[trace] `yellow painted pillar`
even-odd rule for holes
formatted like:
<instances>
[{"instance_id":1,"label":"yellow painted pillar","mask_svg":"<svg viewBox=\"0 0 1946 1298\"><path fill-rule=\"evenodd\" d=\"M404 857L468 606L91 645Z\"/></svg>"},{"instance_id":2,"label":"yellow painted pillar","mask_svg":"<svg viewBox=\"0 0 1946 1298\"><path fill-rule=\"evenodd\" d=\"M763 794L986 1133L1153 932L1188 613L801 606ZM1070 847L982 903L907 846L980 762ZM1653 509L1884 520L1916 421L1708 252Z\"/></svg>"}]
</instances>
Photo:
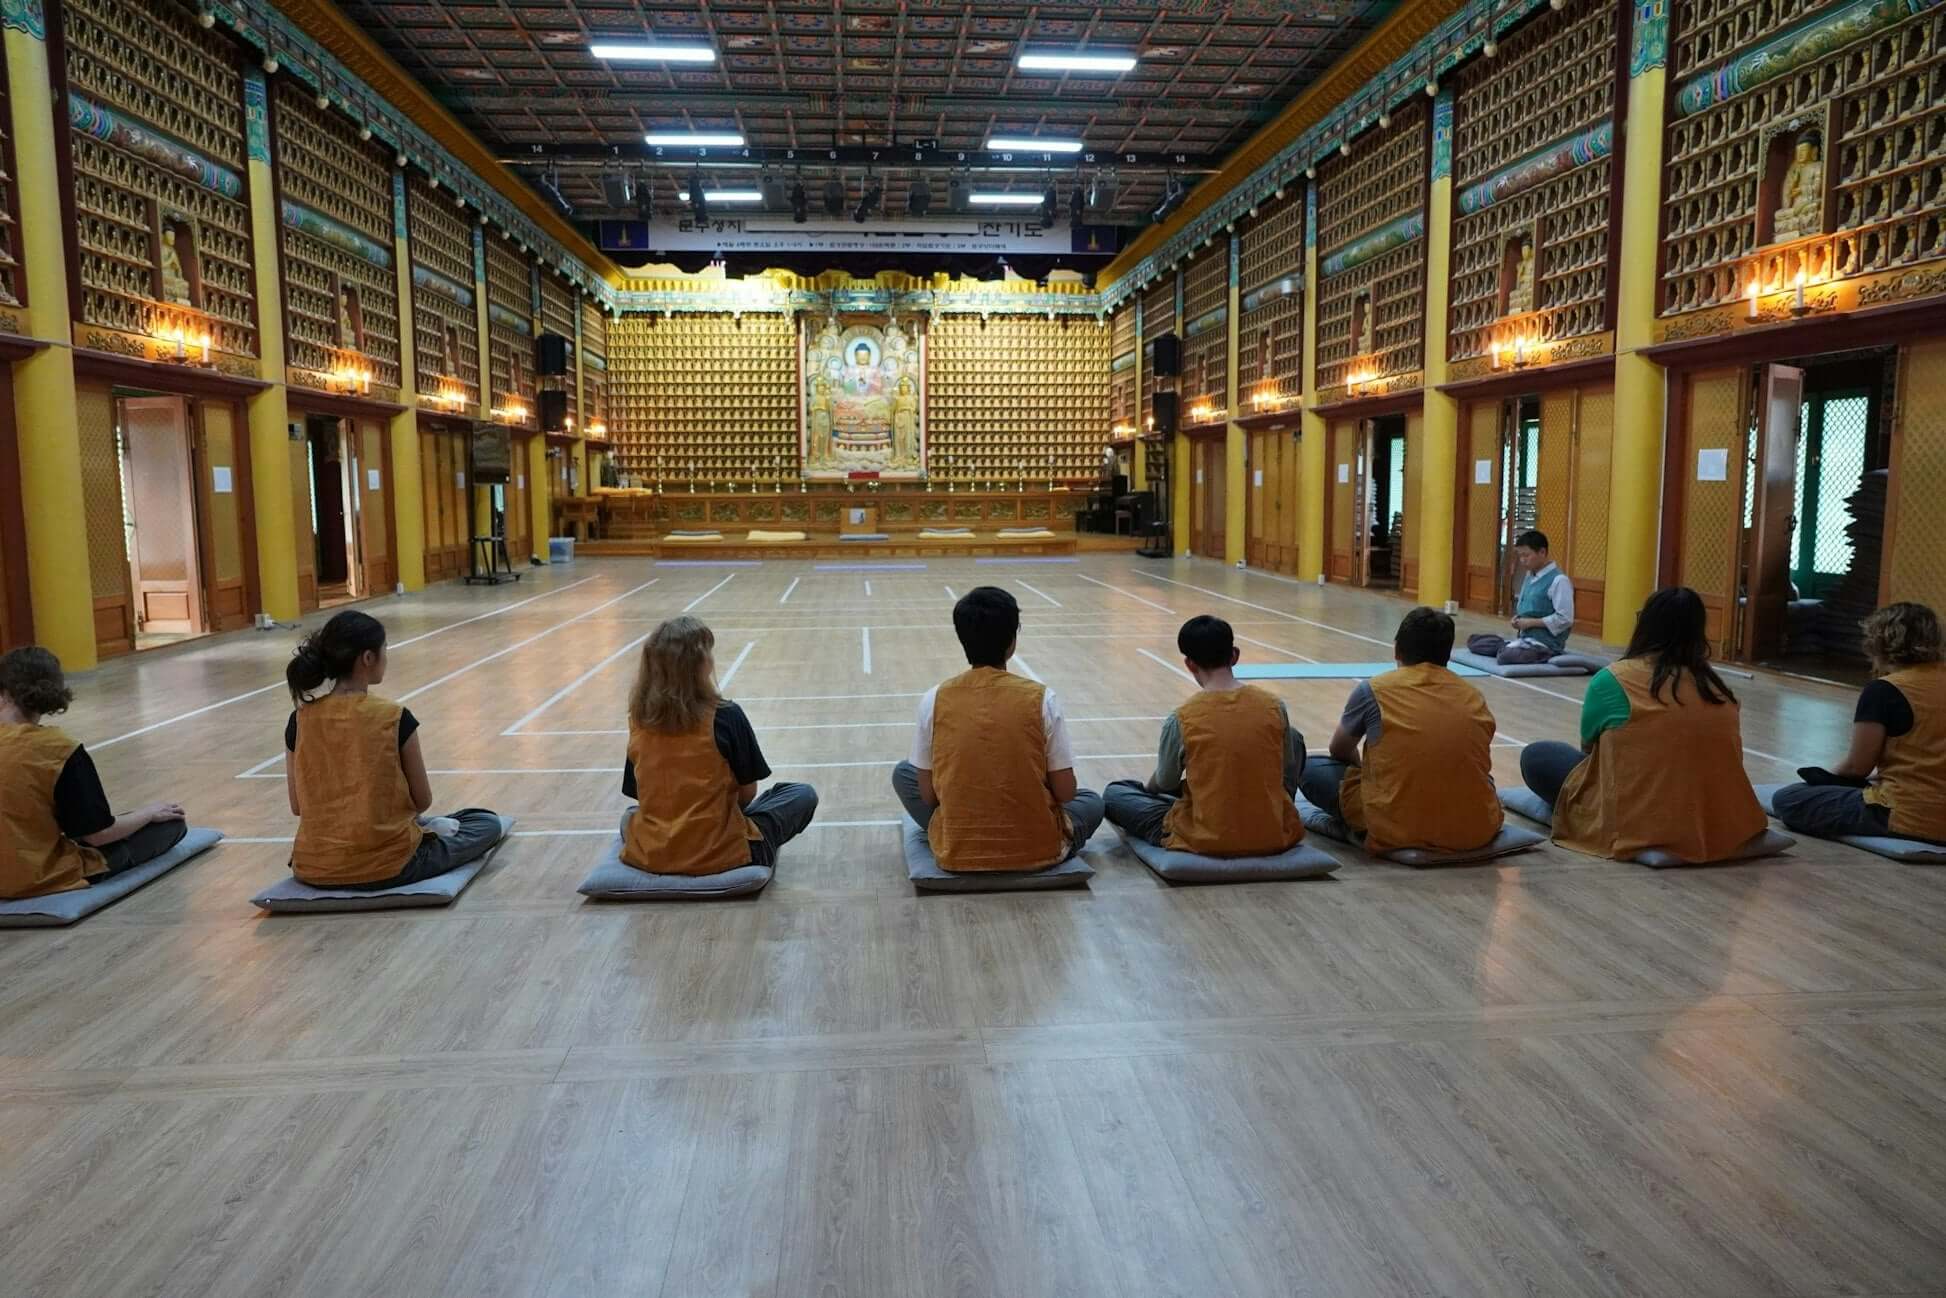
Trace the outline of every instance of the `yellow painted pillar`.
<instances>
[{"instance_id":1,"label":"yellow painted pillar","mask_svg":"<svg viewBox=\"0 0 1946 1298\"><path fill-rule=\"evenodd\" d=\"M401 169L393 172L395 283L399 307L400 399L405 408L389 420L390 462L398 580L409 592L425 586L425 526L421 458L416 416L416 332L406 202L405 176Z\"/></svg>"},{"instance_id":2,"label":"yellow painted pillar","mask_svg":"<svg viewBox=\"0 0 1946 1298\"><path fill-rule=\"evenodd\" d=\"M1144 438L1146 431L1140 406L1140 394L1143 378L1143 334L1144 330L1142 298L1139 292L1133 298L1133 309L1135 313L1133 390L1135 398L1132 422L1135 426L1131 471L1131 491L1140 492L1148 488L1147 444Z\"/></svg>"},{"instance_id":3,"label":"yellow painted pillar","mask_svg":"<svg viewBox=\"0 0 1946 1298\"><path fill-rule=\"evenodd\" d=\"M281 232L271 167L267 89L262 70L247 68L244 77L250 207L261 376L270 386L250 397L246 403L252 473L252 490L262 611L278 621L294 621L300 614L292 484L290 478L289 421L279 248Z\"/></svg>"},{"instance_id":4,"label":"yellow painted pillar","mask_svg":"<svg viewBox=\"0 0 1946 1298\"><path fill-rule=\"evenodd\" d=\"M1245 561L1247 522L1247 444L1244 430L1235 417L1242 405L1237 391L1240 296L1240 239L1232 228L1228 242L1226 321L1226 407L1224 561L1240 567Z\"/></svg>"},{"instance_id":5,"label":"yellow painted pillar","mask_svg":"<svg viewBox=\"0 0 1946 1298\"><path fill-rule=\"evenodd\" d=\"M1624 167L1616 316L1615 405L1610 492L1609 533L1602 639L1609 644L1626 643L1632 635L1636 613L1657 584L1657 550L1666 413L1666 379L1663 369L1639 350L1653 342L1661 176L1663 166L1667 29L1666 8L1633 6Z\"/></svg>"},{"instance_id":6,"label":"yellow painted pillar","mask_svg":"<svg viewBox=\"0 0 1946 1298\"><path fill-rule=\"evenodd\" d=\"M1191 443L1182 430L1186 414L1180 399L1183 386L1179 368L1176 384L1178 400L1176 421L1178 430L1172 441L1172 497L1171 506L1172 534L1177 554L1186 556L1190 553L1192 469ZM1186 323L1183 317L1184 295L1183 273L1179 267L1174 273L1174 332L1179 340L1183 335Z\"/></svg>"},{"instance_id":7,"label":"yellow painted pillar","mask_svg":"<svg viewBox=\"0 0 1946 1298\"><path fill-rule=\"evenodd\" d=\"M573 467L569 494L590 495L595 484L590 482L587 471L585 439L585 431L588 421L586 397L587 389L582 349L584 330L582 316L577 312L576 321L574 371L575 403L580 425L575 431L575 438L568 451L570 463Z\"/></svg>"},{"instance_id":8,"label":"yellow painted pillar","mask_svg":"<svg viewBox=\"0 0 1946 1298\"><path fill-rule=\"evenodd\" d=\"M38 6L6 6L4 37L18 196L22 226L23 271L29 305L23 313L25 333L48 345L14 367L13 377L30 595L36 641L56 654L69 671L92 669L97 661L68 296L55 131L66 128L65 104L57 120L52 102L45 32Z\"/></svg>"},{"instance_id":9,"label":"yellow painted pillar","mask_svg":"<svg viewBox=\"0 0 1946 1298\"><path fill-rule=\"evenodd\" d=\"M1317 323L1318 263L1316 234L1317 192L1316 181L1307 182L1304 227L1304 297L1302 313L1302 371L1299 527L1300 576L1315 576L1321 583L1328 568L1324 514L1329 484L1327 480L1329 463L1328 422L1314 410L1317 398Z\"/></svg>"},{"instance_id":10,"label":"yellow painted pillar","mask_svg":"<svg viewBox=\"0 0 1946 1298\"><path fill-rule=\"evenodd\" d=\"M528 440L525 474L527 478L532 542L534 555L546 562L549 554L549 536L551 529L550 485L548 481L546 453L547 447L545 434L537 434Z\"/></svg>"},{"instance_id":11,"label":"yellow painted pillar","mask_svg":"<svg viewBox=\"0 0 1946 1298\"><path fill-rule=\"evenodd\" d=\"M492 401L492 370L490 320L485 262L483 227L477 219L471 229L479 364L479 402L476 416L484 422L494 419ZM472 535L486 535L491 529L492 510L490 487L475 485L472 490L468 544Z\"/></svg>"},{"instance_id":12,"label":"yellow painted pillar","mask_svg":"<svg viewBox=\"0 0 1946 1298\"><path fill-rule=\"evenodd\" d=\"M1452 600L1453 540L1457 464L1458 400L1436 390L1448 377L1448 311L1451 253L1453 100L1450 88L1442 88L1435 99L1427 238L1423 428L1416 467L1409 459L1405 471L1419 475L1418 517L1407 519L1406 527L1417 531L1418 598L1423 604L1438 608Z\"/></svg>"}]
</instances>

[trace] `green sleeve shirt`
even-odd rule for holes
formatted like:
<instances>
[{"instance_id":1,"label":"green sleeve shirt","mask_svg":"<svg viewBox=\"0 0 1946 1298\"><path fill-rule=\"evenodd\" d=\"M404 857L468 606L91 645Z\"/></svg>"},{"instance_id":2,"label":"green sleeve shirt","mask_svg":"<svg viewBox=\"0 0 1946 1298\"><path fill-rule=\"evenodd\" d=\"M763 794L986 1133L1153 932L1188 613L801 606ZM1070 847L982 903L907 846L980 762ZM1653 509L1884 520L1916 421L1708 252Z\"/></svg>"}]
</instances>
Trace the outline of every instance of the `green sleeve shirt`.
<instances>
[{"instance_id":1,"label":"green sleeve shirt","mask_svg":"<svg viewBox=\"0 0 1946 1298\"><path fill-rule=\"evenodd\" d=\"M1604 668L1593 677L1584 697L1580 726L1582 747L1590 749L1602 733L1625 724L1631 715L1627 696L1619 682L1608 669Z\"/></svg>"}]
</instances>

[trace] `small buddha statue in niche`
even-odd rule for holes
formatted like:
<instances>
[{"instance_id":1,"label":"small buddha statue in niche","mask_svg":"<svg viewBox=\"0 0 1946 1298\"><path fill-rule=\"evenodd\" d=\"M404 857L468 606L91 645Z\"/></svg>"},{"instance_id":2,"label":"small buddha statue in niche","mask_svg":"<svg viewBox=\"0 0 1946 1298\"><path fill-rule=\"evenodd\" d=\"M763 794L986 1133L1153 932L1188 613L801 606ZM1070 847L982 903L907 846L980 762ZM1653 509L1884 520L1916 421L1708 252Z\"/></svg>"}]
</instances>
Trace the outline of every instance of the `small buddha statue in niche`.
<instances>
[{"instance_id":1,"label":"small buddha statue in niche","mask_svg":"<svg viewBox=\"0 0 1946 1298\"><path fill-rule=\"evenodd\" d=\"M159 267L161 274L163 300L174 305L193 306L191 287L177 243L178 227L172 223L165 223L161 232Z\"/></svg>"},{"instance_id":2,"label":"small buddha statue in niche","mask_svg":"<svg viewBox=\"0 0 1946 1298\"><path fill-rule=\"evenodd\" d=\"M1531 239L1517 240L1517 253L1512 281L1507 292L1506 314L1519 314L1534 310L1534 251Z\"/></svg>"},{"instance_id":3,"label":"small buddha statue in niche","mask_svg":"<svg viewBox=\"0 0 1946 1298\"><path fill-rule=\"evenodd\" d=\"M356 325L355 290L350 286L340 286L338 297L338 318L339 346L351 350L360 350L361 342Z\"/></svg>"},{"instance_id":4,"label":"small buddha statue in niche","mask_svg":"<svg viewBox=\"0 0 1946 1298\"><path fill-rule=\"evenodd\" d=\"M1784 241L1819 233L1821 229L1822 167L1817 140L1807 134L1797 139L1792 160L1785 173L1779 193L1779 203L1773 218L1773 241Z\"/></svg>"},{"instance_id":5,"label":"small buddha statue in niche","mask_svg":"<svg viewBox=\"0 0 1946 1298\"><path fill-rule=\"evenodd\" d=\"M1359 354L1370 355L1376 350L1374 316L1370 293L1358 295L1354 302L1354 346Z\"/></svg>"}]
</instances>

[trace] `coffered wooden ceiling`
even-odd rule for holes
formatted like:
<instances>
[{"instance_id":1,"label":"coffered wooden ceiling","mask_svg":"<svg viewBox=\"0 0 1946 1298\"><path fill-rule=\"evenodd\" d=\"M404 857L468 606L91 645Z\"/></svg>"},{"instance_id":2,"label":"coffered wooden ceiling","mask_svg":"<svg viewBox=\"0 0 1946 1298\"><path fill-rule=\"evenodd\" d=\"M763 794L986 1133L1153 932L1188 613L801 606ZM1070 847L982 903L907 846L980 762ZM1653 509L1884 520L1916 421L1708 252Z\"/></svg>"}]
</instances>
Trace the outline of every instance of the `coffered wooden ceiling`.
<instances>
[{"instance_id":1,"label":"coffered wooden ceiling","mask_svg":"<svg viewBox=\"0 0 1946 1298\"><path fill-rule=\"evenodd\" d=\"M647 131L734 130L757 148L815 150L932 140L945 150L978 150L992 134L1078 137L1097 154L1188 155L1185 182L1214 165L1355 44L1392 8L1393 0L1259 0L1081 5L947 2L943 0L759 0L674 4L634 0L341 0L342 9L484 140L532 180L552 170L579 218L607 214L595 153L610 147L631 163L642 160ZM1099 193L1113 205L1088 217L1099 223L1142 224L1161 196L1167 170L1123 165ZM1024 72L1015 65L1022 50L1140 52L1136 69L1115 77ZM711 65L606 63L588 53L591 41L647 41L711 45L718 57ZM887 216L900 216L916 173L880 166ZM686 169L648 168L656 204L674 207ZM1038 172L982 175L978 184L1039 190L1051 175ZM818 208L826 170L814 164L798 168ZM1075 176L1097 171L1071 165L1053 172L1063 197ZM947 175L929 171L935 208L945 207ZM843 172L855 199L864 168L847 166Z\"/></svg>"}]
</instances>

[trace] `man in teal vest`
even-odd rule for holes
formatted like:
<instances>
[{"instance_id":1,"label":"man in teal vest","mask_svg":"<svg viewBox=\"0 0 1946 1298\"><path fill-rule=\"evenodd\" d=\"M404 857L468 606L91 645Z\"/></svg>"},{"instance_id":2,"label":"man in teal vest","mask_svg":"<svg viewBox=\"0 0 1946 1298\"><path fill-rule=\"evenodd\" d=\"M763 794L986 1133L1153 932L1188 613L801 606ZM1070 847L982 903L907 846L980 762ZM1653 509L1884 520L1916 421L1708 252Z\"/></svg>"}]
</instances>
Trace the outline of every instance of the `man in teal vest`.
<instances>
[{"instance_id":1,"label":"man in teal vest","mask_svg":"<svg viewBox=\"0 0 1946 1298\"><path fill-rule=\"evenodd\" d=\"M1512 626L1515 635L1511 640L1493 635L1470 636L1467 647L1472 653L1494 658L1502 665L1541 663L1564 651L1575 619L1572 581L1550 560L1548 536L1538 530L1528 530L1516 539L1514 550L1517 570L1524 575L1518 592Z\"/></svg>"}]
</instances>

